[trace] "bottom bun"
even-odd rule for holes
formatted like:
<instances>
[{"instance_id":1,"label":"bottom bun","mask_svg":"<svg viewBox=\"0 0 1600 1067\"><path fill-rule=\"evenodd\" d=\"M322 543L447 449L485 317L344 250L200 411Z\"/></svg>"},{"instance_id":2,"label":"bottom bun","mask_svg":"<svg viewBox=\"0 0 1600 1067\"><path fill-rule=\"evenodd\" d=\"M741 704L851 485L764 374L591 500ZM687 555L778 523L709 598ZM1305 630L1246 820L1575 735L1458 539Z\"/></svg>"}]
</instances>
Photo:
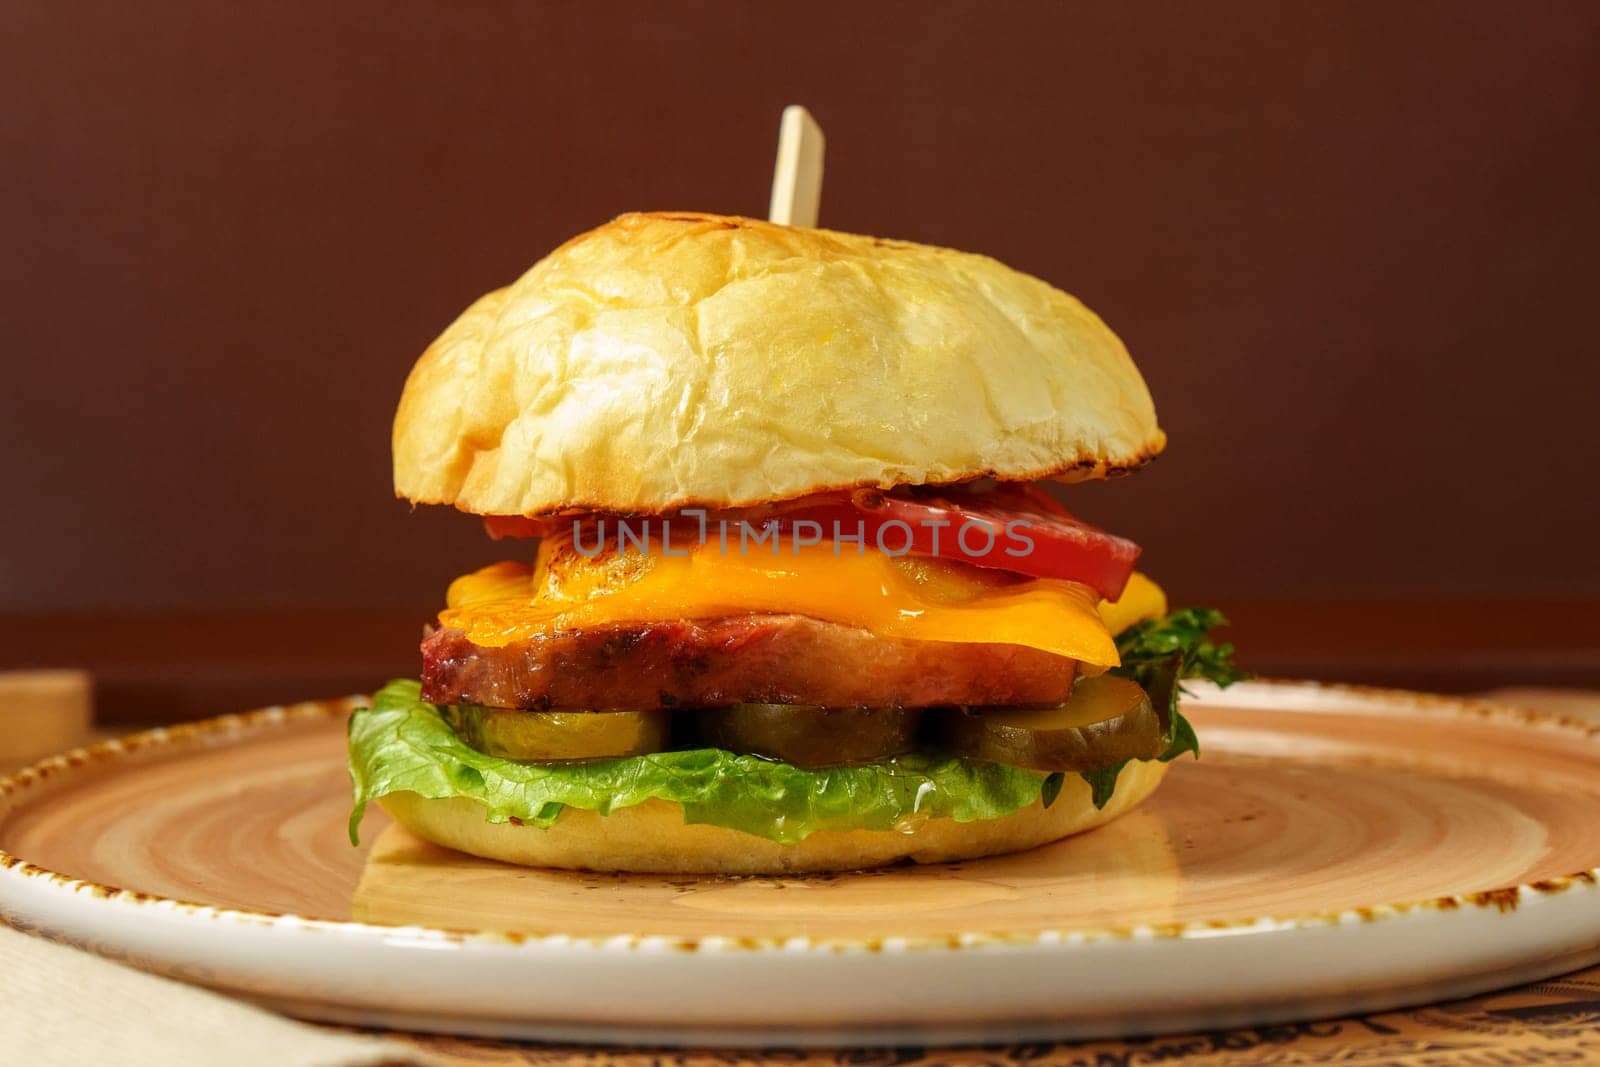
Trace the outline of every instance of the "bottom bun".
<instances>
[{"instance_id":1,"label":"bottom bun","mask_svg":"<svg viewBox=\"0 0 1600 1067\"><path fill-rule=\"evenodd\" d=\"M1068 776L1055 802L1047 809L1037 802L1006 817L969 822L933 818L912 831L818 831L798 843L782 844L736 830L704 824L685 824L681 806L657 799L603 815L569 806L550 828L487 821L482 805L466 798L428 799L407 791L387 795L378 802L397 821L425 840L477 856L529 866L571 869L649 873L751 875L859 870L905 860L921 863L947 862L1025 850L1105 824L1152 794L1167 770L1163 762L1132 762L1120 773L1113 796L1102 809L1093 807L1089 785L1076 775Z\"/></svg>"}]
</instances>

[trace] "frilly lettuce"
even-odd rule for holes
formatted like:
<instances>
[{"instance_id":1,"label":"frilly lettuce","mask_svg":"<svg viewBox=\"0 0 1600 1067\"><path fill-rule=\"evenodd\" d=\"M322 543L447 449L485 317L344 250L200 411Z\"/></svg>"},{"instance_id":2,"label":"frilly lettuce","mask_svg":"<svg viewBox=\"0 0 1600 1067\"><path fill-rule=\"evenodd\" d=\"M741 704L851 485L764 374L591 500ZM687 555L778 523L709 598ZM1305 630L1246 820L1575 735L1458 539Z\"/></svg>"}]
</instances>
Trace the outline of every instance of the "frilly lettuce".
<instances>
[{"instance_id":1,"label":"frilly lettuce","mask_svg":"<svg viewBox=\"0 0 1600 1067\"><path fill-rule=\"evenodd\" d=\"M422 701L417 681L392 681L376 694L371 708L355 712L349 723L349 762L356 802L349 826L353 842L367 803L390 793L408 791L427 798L467 797L482 804L490 822L519 821L548 828L566 805L606 813L657 798L682 805L686 822L729 827L782 843L798 842L818 830L887 830L912 826L924 818L949 818L963 822L1002 817L1038 801L1045 773L936 755L912 754L877 764L812 770L717 749L697 749L567 764L523 763L481 753L462 742L433 705Z\"/></svg>"},{"instance_id":2,"label":"frilly lettuce","mask_svg":"<svg viewBox=\"0 0 1600 1067\"><path fill-rule=\"evenodd\" d=\"M393 792L411 792L430 799L464 797L481 803L490 822L519 821L541 827L551 826L566 805L605 813L656 798L682 805L686 821L732 828L782 843L798 842L818 830L889 830L911 827L929 817L966 822L1003 817L1042 799L1047 807L1057 796L1066 776L919 752L875 764L807 770L786 763L705 748L575 763L525 763L484 754L462 742L433 705L421 700L419 682L401 679L382 687L370 708L357 711L349 722L349 764L356 802L349 824L353 842L368 803ZM1207 632L1226 621L1215 611L1193 609L1137 624L1117 636L1122 665L1114 671L1143 685L1163 719L1164 762L1199 749L1193 730L1177 709L1181 680L1200 676L1224 685L1247 676L1232 665L1232 646L1211 644ZM1123 764L1082 772L1098 807L1108 802Z\"/></svg>"}]
</instances>

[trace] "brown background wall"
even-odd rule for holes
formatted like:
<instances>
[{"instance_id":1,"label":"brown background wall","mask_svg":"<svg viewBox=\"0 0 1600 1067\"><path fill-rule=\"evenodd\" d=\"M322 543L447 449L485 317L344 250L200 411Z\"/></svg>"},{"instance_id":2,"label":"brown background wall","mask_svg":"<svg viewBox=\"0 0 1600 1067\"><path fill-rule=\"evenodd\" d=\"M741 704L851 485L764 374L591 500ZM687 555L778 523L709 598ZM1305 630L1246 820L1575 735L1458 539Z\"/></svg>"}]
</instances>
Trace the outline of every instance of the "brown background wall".
<instances>
[{"instance_id":1,"label":"brown background wall","mask_svg":"<svg viewBox=\"0 0 1600 1067\"><path fill-rule=\"evenodd\" d=\"M1251 610L1344 602L1353 627L1384 619L1404 634L1429 625L1518 628L1528 644L1566 641L1600 596L1595 459L1596 249L1600 247L1600 7L1590 3L848 4L372 4L9 4L0 41L0 260L5 372L0 392L0 604L15 661L103 655L104 642L37 637L115 619L223 617L328 619L331 613L387 613L364 631L400 664L449 577L497 555L469 519L408 511L388 493L387 426L408 364L457 311L573 233L634 207L764 213L778 110L792 100L810 105L828 133L827 225L986 251L1080 295L1123 335L1148 378L1173 445L1138 479L1072 491L1081 512L1144 543L1148 565L1180 595ZM327 623L304 644L341 644L352 631ZM1268 655L1267 668L1316 669L1316 663ZM293 685L358 676L335 666ZM140 649L151 678L171 664ZM1471 658L1448 641L1441 662Z\"/></svg>"}]
</instances>

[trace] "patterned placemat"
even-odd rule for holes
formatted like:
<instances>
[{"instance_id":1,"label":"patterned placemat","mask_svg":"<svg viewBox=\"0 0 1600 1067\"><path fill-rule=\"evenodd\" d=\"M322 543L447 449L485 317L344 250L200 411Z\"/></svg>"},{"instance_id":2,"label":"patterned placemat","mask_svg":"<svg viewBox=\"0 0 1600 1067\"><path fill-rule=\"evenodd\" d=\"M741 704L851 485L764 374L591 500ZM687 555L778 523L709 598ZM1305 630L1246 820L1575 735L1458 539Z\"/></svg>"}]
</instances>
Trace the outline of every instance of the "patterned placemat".
<instances>
[{"instance_id":1,"label":"patterned placemat","mask_svg":"<svg viewBox=\"0 0 1600 1067\"><path fill-rule=\"evenodd\" d=\"M1600 1062L1600 970L1600 966L1566 977L1480 997L1406 1010L1324 1021L1127 1040L1074 1043L1035 1043L948 1048L704 1050L583 1046L487 1041L429 1035L391 1034L447 1064L557 1064L584 1067L651 1067L662 1065L693 1067L737 1063L895 1067L909 1064L964 1066L1027 1064L1036 1067L1128 1067L1176 1063L1201 1067L1238 1067L1242 1065L1391 1064L1403 1067L1493 1067Z\"/></svg>"}]
</instances>

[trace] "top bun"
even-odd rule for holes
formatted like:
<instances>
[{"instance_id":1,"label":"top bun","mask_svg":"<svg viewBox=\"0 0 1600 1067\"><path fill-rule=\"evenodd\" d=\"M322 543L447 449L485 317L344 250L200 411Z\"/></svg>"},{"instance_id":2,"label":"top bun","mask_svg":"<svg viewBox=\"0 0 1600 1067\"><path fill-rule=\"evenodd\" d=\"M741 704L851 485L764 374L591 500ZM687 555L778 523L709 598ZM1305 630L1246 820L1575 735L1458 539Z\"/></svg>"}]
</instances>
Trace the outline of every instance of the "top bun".
<instances>
[{"instance_id":1,"label":"top bun","mask_svg":"<svg viewBox=\"0 0 1600 1067\"><path fill-rule=\"evenodd\" d=\"M987 257L910 243L712 215L631 213L566 243L512 285L479 299L427 349L407 379L393 429L395 492L415 502L449 504L472 513L533 516L571 510L652 513L683 506L737 507L838 489L960 482L977 478L1081 480L1133 469L1148 461L1165 443L1145 384L1119 339L1077 299Z\"/></svg>"}]
</instances>

